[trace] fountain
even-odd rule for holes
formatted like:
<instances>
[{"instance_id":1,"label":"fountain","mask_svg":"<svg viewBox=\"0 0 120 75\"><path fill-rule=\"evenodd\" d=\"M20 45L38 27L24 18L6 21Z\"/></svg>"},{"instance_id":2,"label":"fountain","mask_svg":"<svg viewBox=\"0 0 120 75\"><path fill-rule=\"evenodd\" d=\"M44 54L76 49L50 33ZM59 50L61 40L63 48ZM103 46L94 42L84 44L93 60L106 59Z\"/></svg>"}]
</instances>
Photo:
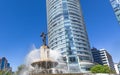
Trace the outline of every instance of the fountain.
<instances>
[{"instance_id":1,"label":"fountain","mask_svg":"<svg viewBox=\"0 0 120 75\"><path fill-rule=\"evenodd\" d=\"M41 75L46 74L60 74L68 72L66 71L67 67L66 63L63 61L61 53L57 50L53 50L49 49L49 48L46 44L46 34L42 33L41 38L42 36L43 45L39 48L41 49L38 49L34 48L27 56L25 60L25 66L24 68L19 75L39 75L43 74Z\"/></svg>"},{"instance_id":2,"label":"fountain","mask_svg":"<svg viewBox=\"0 0 120 75\"><path fill-rule=\"evenodd\" d=\"M67 66L67 64L65 63L61 54L58 50L51 50L46 44L46 34L42 33L41 38L42 36L43 45L39 48L41 49L38 49L34 48L27 56L25 60L25 65L21 72L17 75L84 75L82 74L78 74L80 73L76 74L69 74Z\"/></svg>"},{"instance_id":3,"label":"fountain","mask_svg":"<svg viewBox=\"0 0 120 75\"><path fill-rule=\"evenodd\" d=\"M58 69L55 69L55 68L58 64L57 60L56 60L52 58L51 58L49 54L50 54L50 48L49 50L48 46L44 45L40 48L40 60L36 61L31 64L34 68L34 69L31 74L32 75L45 74L53 74L58 73L56 74L61 73L63 72Z\"/></svg>"}]
</instances>

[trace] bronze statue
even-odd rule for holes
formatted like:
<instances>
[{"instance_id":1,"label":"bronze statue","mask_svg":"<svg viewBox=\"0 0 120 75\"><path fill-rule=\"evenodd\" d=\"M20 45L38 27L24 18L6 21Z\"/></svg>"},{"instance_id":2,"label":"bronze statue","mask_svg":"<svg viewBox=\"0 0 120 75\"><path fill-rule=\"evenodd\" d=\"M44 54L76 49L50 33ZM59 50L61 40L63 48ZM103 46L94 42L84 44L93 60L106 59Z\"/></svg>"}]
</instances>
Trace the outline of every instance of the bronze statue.
<instances>
[{"instance_id":1,"label":"bronze statue","mask_svg":"<svg viewBox=\"0 0 120 75\"><path fill-rule=\"evenodd\" d=\"M43 31L42 34L39 36L42 37L43 45L47 46L46 45L46 39L47 33L46 35Z\"/></svg>"}]
</instances>

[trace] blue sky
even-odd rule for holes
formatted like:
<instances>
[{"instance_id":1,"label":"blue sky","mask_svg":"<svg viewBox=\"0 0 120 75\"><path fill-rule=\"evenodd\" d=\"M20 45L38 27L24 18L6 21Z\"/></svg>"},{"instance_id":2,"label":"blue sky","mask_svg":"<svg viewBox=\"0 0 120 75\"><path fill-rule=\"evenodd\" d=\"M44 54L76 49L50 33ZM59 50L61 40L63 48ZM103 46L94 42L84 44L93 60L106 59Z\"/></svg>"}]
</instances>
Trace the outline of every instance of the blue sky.
<instances>
[{"instance_id":1,"label":"blue sky","mask_svg":"<svg viewBox=\"0 0 120 75\"><path fill-rule=\"evenodd\" d=\"M47 32L46 13L46 9L45 0L0 0L0 57L1 57L5 56L11 64L11 65L13 68L13 70L16 70L17 66L18 66L24 62L24 59L27 54L31 49L33 45L34 44L38 49L41 44L40 33L44 31L45 32ZM120 59L120 26L117 21L112 8L110 4L109 0L81 0L81 4L84 17L85 20L88 33L91 46L92 47L100 48L104 48L108 50L111 55L112 55L115 62L118 62Z\"/></svg>"}]
</instances>

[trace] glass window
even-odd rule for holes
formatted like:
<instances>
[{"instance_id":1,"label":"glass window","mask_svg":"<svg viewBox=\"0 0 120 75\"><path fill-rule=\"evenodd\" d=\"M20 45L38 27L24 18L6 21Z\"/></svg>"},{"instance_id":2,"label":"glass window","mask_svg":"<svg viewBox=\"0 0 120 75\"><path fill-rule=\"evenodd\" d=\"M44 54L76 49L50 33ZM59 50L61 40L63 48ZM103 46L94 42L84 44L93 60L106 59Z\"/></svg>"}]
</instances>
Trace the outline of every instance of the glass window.
<instances>
[{"instance_id":1,"label":"glass window","mask_svg":"<svg viewBox=\"0 0 120 75\"><path fill-rule=\"evenodd\" d=\"M89 57L83 56L79 56L79 58L81 61L88 60L89 60Z\"/></svg>"},{"instance_id":2,"label":"glass window","mask_svg":"<svg viewBox=\"0 0 120 75\"><path fill-rule=\"evenodd\" d=\"M68 14L68 10L63 10L64 19L66 20L69 19Z\"/></svg>"},{"instance_id":3,"label":"glass window","mask_svg":"<svg viewBox=\"0 0 120 75\"><path fill-rule=\"evenodd\" d=\"M69 57L69 63L77 63L77 61L76 57Z\"/></svg>"},{"instance_id":4,"label":"glass window","mask_svg":"<svg viewBox=\"0 0 120 75\"><path fill-rule=\"evenodd\" d=\"M67 9L67 4L68 3L64 2L63 2L62 6L63 4L63 9Z\"/></svg>"}]
</instances>

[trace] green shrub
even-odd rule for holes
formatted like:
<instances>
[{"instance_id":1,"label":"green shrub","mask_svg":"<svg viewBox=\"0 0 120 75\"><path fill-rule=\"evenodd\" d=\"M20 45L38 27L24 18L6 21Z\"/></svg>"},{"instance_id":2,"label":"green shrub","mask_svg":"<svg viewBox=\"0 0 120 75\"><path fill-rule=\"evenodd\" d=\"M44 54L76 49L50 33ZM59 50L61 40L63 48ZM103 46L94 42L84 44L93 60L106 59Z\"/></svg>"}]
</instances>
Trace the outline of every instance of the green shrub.
<instances>
[{"instance_id":1,"label":"green shrub","mask_svg":"<svg viewBox=\"0 0 120 75\"><path fill-rule=\"evenodd\" d=\"M96 65L92 67L90 71L93 73L116 73L114 71L110 70L110 68L106 65Z\"/></svg>"}]
</instances>

